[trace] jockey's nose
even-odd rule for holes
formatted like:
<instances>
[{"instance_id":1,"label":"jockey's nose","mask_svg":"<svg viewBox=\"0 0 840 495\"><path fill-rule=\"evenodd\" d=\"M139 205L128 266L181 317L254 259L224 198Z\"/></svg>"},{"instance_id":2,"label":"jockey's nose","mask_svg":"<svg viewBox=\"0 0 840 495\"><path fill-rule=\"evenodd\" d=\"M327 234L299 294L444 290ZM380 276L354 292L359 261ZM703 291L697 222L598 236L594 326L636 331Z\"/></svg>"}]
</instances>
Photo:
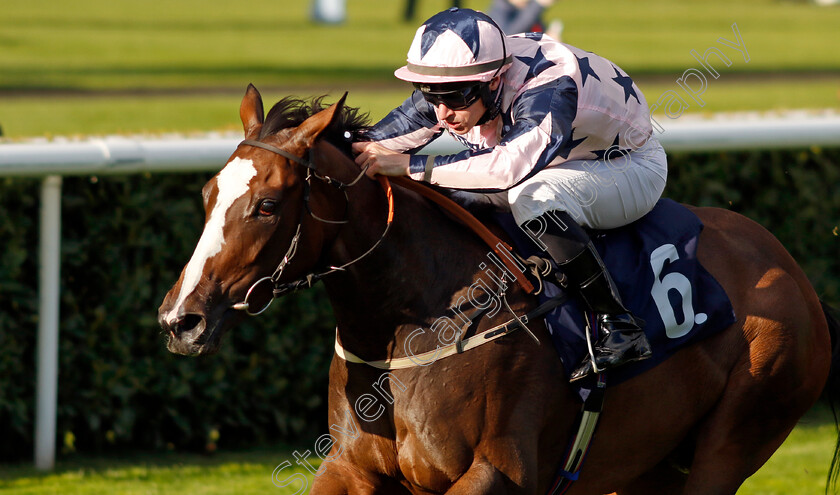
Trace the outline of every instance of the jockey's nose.
<instances>
[{"instance_id":1,"label":"jockey's nose","mask_svg":"<svg viewBox=\"0 0 840 495\"><path fill-rule=\"evenodd\" d=\"M452 116L456 113L444 104L442 103L436 105L435 108L437 116L440 120L447 120L447 118Z\"/></svg>"}]
</instances>

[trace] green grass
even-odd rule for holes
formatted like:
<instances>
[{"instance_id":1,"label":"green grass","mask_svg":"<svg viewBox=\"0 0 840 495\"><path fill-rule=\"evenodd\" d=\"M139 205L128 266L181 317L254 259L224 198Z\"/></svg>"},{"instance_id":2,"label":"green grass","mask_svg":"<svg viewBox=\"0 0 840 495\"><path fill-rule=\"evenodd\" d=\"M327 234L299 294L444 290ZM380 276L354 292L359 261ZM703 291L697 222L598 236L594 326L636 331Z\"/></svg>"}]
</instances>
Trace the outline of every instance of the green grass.
<instances>
[{"instance_id":1,"label":"green grass","mask_svg":"<svg viewBox=\"0 0 840 495\"><path fill-rule=\"evenodd\" d=\"M7 137L214 130L238 127L237 111L240 96L250 81L265 91L267 103L289 94L305 96L351 90L350 104L369 112L375 120L401 101L409 86L394 79L391 71L402 63L417 24L449 2L423 1L414 23L401 21L403 2L348 1L348 21L340 26L317 26L308 21L308 2L285 0L253 0L246 5L218 0L189 0L136 2L104 0L51 1L5 0L0 18L0 125ZM840 58L836 54L840 8L817 7L810 3L771 0L707 1L639 0L631 4L618 0L594 0L590 2L557 2L544 17L563 19L565 41L609 57L635 77L652 104L664 90L681 91L675 81L685 70L700 66L690 53L718 46L733 62L728 69L713 57L711 61L721 73L719 80L709 79L705 106L691 105L689 112L840 107ZM750 57L748 62L735 51L718 43L720 37L735 41L731 24L736 23ZM469 0L464 5L475 8L486 8L488 1Z\"/></svg>"},{"instance_id":2,"label":"green grass","mask_svg":"<svg viewBox=\"0 0 840 495\"><path fill-rule=\"evenodd\" d=\"M289 461L291 467L285 467L276 479L283 482L297 472L306 475L310 488L313 477L295 463L294 451L304 452L308 447L299 448L256 449L245 452L219 452L211 456L170 452L160 453L136 453L131 455L105 458L74 456L60 460L54 473L46 474L37 471L29 465L0 465L0 495L115 495L250 494L273 493L280 495L292 494L301 488L302 483L293 483L282 489L272 484L273 471L284 461ZM744 484L737 495L812 495L822 493L837 435L833 422L826 408L819 405L805 417L767 464ZM309 459L316 468L319 460L313 455Z\"/></svg>"},{"instance_id":3,"label":"green grass","mask_svg":"<svg viewBox=\"0 0 840 495\"><path fill-rule=\"evenodd\" d=\"M308 3L290 0L251 0L246 6L220 0L191 0L134 2L102 0L35 2L24 0L5 0L0 25L0 89L67 88L85 89L240 86L248 78L265 85L318 84L333 82L384 80L403 60L416 26L431 13L448 5L446 1L421 2L421 12L413 23L403 23L400 18L403 2L348 1L348 21L340 27L312 25L307 18ZM558 2L546 15L547 20L560 16L566 25L564 40L613 59L632 74L675 73L696 64L689 52L693 49L702 53L721 37L735 40L730 26L736 22L751 58L748 63L736 60L730 71L743 72L818 70L840 70L840 60L836 53L840 9L773 0L699 1L639 0L630 5L619 0L596 0L589 2ZM470 0L465 5L483 9L489 2Z\"/></svg>"},{"instance_id":4,"label":"green grass","mask_svg":"<svg viewBox=\"0 0 840 495\"><path fill-rule=\"evenodd\" d=\"M21 138L29 136L79 136L86 135L150 133L157 134L173 132L186 133L213 130L242 130L238 112L242 96L247 88L245 83L240 92L220 95L206 95L152 96L140 98L128 98L111 96L97 97L28 97L0 102L0 123L9 138ZM351 89L347 101L348 105L363 108L374 119L382 117L405 97L406 93L397 89L374 92L369 90ZM320 89L290 93L269 88L261 90L267 109L281 97L292 95L304 97L328 94L328 101L336 101L343 92L327 89Z\"/></svg>"},{"instance_id":5,"label":"green grass","mask_svg":"<svg viewBox=\"0 0 840 495\"><path fill-rule=\"evenodd\" d=\"M216 494L220 495L274 493L294 493L294 489L287 492L272 485L272 473L276 466L288 459L295 461L290 449L265 449L246 452L225 452L210 456L196 454L164 453L143 453L115 458L80 457L59 462L55 472L51 474L38 473L33 467L13 466L0 466L0 494L31 495L89 495ZM282 470L284 477L294 472L306 473L306 469L296 466Z\"/></svg>"},{"instance_id":6,"label":"green grass","mask_svg":"<svg viewBox=\"0 0 840 495\"><path fill-rule=\"evenodd\" d=\"M822 406L817 406L802 419L783 445L757 473L746 481L737 495L811 495L824 493L826 478L837 438L837 433L829 410Z\"/></svg>"},{"instance_id":7,"label":"green grass","mask_svg":"<svg viewBox=\"0 0 840 495\"><path fill-rule=\"evenodd\" d=\"M214 130L241 130L238 111L245 84L240 91L222 94L131 97L104 96L94 97L22 97L0 101L0 121L6 136L13 139L31 136L78 136L115 134L157 134L174 132L187 133ZM688 113L709 113L759 110L772 111L799 109L840 108L840 76L837 82L820 80L797 82L797 91L791 92L788 83L728 81L723 74L719 80L711 82L703 97L702 107L683 92L675 82L660 77L648 82L642 80L638 82L651 106L665 91L674 90L689 104ZM363 109L374 122L407 97L407 89L391 88L372 90L361 87L348 87L349 93L347 104ZM328 94L328 101L336 101L342 92L334 88L313 88L291 91L270 87L261 90L267 108L282 97L292 95L304 97ZM654 115L661 123L666 119L661 110Z\"/></svg>"}]
</instances>

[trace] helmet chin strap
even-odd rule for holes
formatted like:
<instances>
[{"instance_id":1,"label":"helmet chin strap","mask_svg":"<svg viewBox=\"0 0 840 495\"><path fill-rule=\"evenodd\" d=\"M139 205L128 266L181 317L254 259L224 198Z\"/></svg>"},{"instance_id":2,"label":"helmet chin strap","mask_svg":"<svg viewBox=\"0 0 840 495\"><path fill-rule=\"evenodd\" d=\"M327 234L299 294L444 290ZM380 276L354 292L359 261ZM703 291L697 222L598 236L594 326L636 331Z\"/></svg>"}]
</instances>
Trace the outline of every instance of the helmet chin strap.
<instances>
[{"instance_id":1,"label":"helmet chin strap","mask_svg":"<svg viewBox=\"0 0 840 495\"><path fill-rule=\"evenodd\" d=\"M495 91L489 89L489 83L482 86L481 91L480 98L486 109L486 110L482 117L477 121L476 125L482 125L495 119L501 111L502 100L501 95L502 82L500 78L499 85Z\"/></svg>"}]
</instances>

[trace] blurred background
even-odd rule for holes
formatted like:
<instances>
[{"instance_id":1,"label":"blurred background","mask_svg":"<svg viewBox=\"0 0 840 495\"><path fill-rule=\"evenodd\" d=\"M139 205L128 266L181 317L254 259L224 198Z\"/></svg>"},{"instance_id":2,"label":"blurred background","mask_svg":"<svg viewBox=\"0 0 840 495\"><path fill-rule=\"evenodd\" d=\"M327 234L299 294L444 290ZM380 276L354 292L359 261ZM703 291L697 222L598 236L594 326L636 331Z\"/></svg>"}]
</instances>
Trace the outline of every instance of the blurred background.
<instances>
[{"instance_id":1,"label":"blurred background","mask_svg":"<svg viewBox=\"0 0 840 495\"><path fill-rule=\"evenodd\" d=\"M320 287L284 299L267 313L230 333L219 356L187 358L167 354L155 310L192 252L204 221L199 190L212 173L66 176L63 182L57 456L56 470L44 473L32 468L35 397L35 354L38 319L38 222L40 179L0 176L0 493L295 493L305 489L299 484L280 489L271 483L275 467L312 447L315 438L326 432L326 384L334 334L331 311ZM221 135L240 136L239 103L249 82L261 91L267 108L282 96L326 96L330 102L349 90L347 103L378 120L407 96L411 87L393 77L421 21L454 3L440 0L393 1L183 0L134 2L125 0L3 0L0 13L0 143L74 142L100 136L154 137ZM673 92L687 103L679 119L758 119L834 115L840 110L840 7L830 1L724 0L593 0L552 2L541 18L565 42L611 59L633 77L651 105ZM670 176L665 195L683 202L734 209L753 218L775 233L801 264L823 299L840 307L840 193L840 149L804 145L794 149L669 152ZM823 486L836 436L830 415L822 404L806 417L782 449L739 493L748 494L817 493ZM709 60L720 77L708 77L701 104L676 82L688 69L703 69L691 51L701 54L715 46L732 59L728 67L713 56ZM750 59L717 40L736 42L735 23ZM486 11L492 2L465 0L460 5ZM664 104L653 116L662 123L669 120Z\"/></svg>"}]
</instances>

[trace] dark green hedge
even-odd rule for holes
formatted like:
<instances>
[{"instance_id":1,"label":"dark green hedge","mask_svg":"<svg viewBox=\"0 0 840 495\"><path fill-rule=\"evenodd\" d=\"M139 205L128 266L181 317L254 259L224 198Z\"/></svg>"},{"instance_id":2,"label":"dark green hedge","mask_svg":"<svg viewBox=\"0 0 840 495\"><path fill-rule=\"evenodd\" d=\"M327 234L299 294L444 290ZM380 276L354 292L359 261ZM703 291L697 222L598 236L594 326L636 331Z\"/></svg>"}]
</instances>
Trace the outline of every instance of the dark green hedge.
<instances>
[{"instance_id":1,"label":"dark green hedge","mask_svg":"<svg viewBox=\"0 0 840 495\"><path fill-rule=\"evenodd\" d=\"M814 148L808 150L765 152L735 152L708 154L669 154L669 181L664 194L680 201L703 206L715 206L727 208L745 215L761 224L777 236L805 271L821 298L836 307L840 305L840 149L825 150Z\"/></svg>"},{"instance_id":2,"label":"dark green hedge","mask_svg":"<svg viewBox=\"0 0 840 495\"><path fill-rule=\"evenodd\" d=\"M164 338L156 322L156 309L197 242L203 220L199 190L210 174L65 178L63 190L63 235L58 439L63 450L106 451L121 448L204 448L216 430L220 447L277 441L309 441L324 430L327 371L332 354L333 320L323 291L319 288L281 300L269 313L250 321L227 336L219 355L202 358L173 357L164 349ZM727 207L752 217L773 231L801 263L823 299L840 306L840 263L838 257L840 214L840 150L810 151L672 155L667 196L688 203ZM37 247L40 181L0 178L0 382L0 460L31 459L32 450L37 312Z\"/></svg>"}]
</instances>

